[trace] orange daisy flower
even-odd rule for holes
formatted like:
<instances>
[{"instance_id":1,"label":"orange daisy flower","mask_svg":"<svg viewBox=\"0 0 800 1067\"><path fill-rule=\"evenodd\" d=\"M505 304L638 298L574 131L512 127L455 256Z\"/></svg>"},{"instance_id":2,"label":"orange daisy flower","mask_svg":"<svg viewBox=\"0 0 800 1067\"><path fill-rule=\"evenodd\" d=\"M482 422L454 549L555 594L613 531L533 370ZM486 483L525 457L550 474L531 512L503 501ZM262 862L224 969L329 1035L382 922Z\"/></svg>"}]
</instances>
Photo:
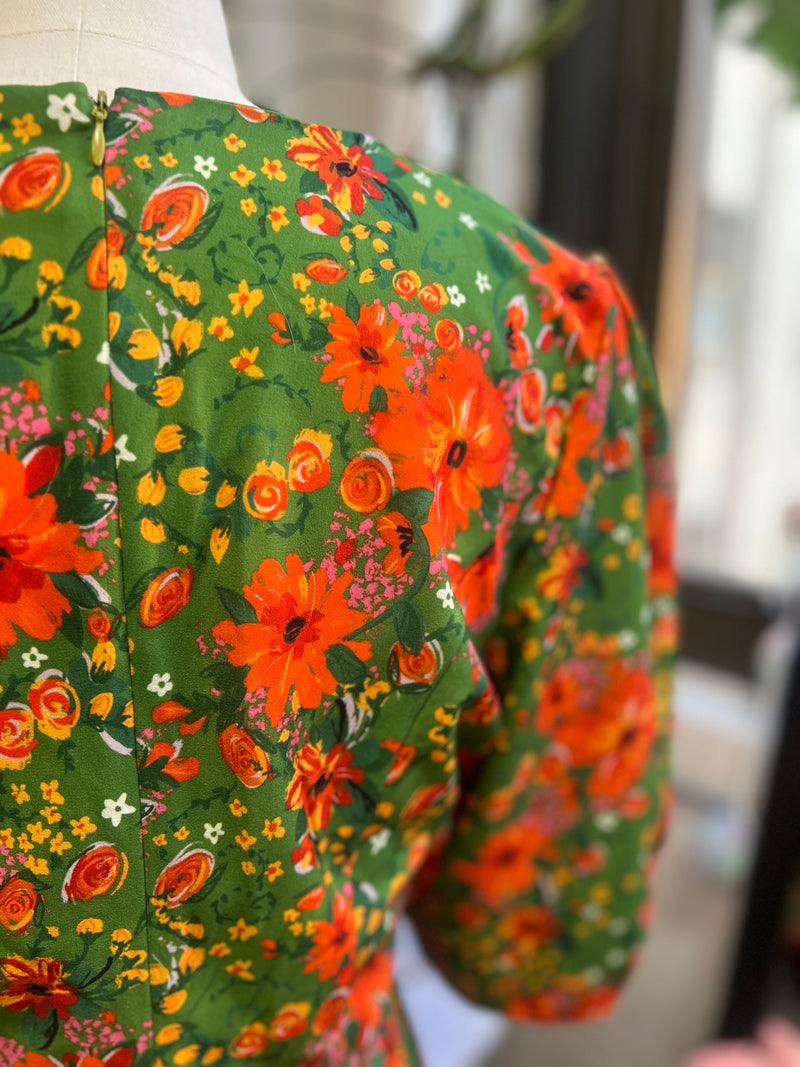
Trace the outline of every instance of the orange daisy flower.
<instances>
[{"instance_id":1,"label":"orange daisy flower","mask_svg":"<svg viewBox=\"0 0 800 1067\"><path fill-rule=\"evenodd\" d=\"M284 713L291 690L304 708L318 708L324 695L334 692L339 684L328 668L326 654L333 645L343 645L363 661L371 656L371 647L368 641L347 640L347 636L363 624L368 616L347 606L346 593L353 574L344 573L330 585L326 572L322 568L307 574L299 555L289 554L285 570L277 560L265 559L244 589L244 596L255 610L258 621L239 624L227 619L213 627L213 636L228 645L227 657L234 666L250 666L245 682L249 692L265 689L265 710L274 726Z\"/></svg>"},{"instance_id":2,"label":"orange daisy flower","mask_svg":"<svg viewBox=\"0 0 800 1067\"><path fill-rule=\"evenodd\" d=\"M102 563L102 552L88 550L76 544L81 529L73 522L59 523L57 516L57 502L51 494L37 492L56 474L60 457L53 449L38 449L23 461L8 452L0 451L0 485L4 489L0 501L0 659L18 639L15 627L37 640L50 640L61 624L63 614L71 610L69 602L53 584L50 574L74 571L86 575Z\"/></svg>"},{"instance_id":3,"label":"orange daisy flower","mask_svg":"<svg viewBox=\"0 0 800 1067\"><path fill-rule=\"evenodd\" d=\"M378 185L387 183L386 175L374 169L372 158L358 145L345 146L340 133L322 125L311 125L305 128L306 137L289 139L286 156L308 170L315 171L326 185L332 201L341 211L363 214L366 196L383 200L383 192Z\"/></svg>"},{"instance_id":4,"label":"orange daisy flower","mask_svg":"<svg viewBox=\"0 0 800 1067\"><path fill-rule=\"evenodd\" d=\"M453 539L456 528L468 528L470 512L481 508L481 489L499 485L512 441L504 421L505 412L501 394L486 375L480 358L472 349L462 349L454 353L441 356L424 384L422 394L388 395L388 411L376 413L374 423L375 440L392 461L396 486L402 490L418 487L433 488L435 496L432 514L440 518L444 528L438 528L438 522L430 521L425 528L432 552Z\"/></svg>"},{"instance_id":5,"label":"orange daisy flower","mask_svg":"<svg viewBox=\"0 0 800 1067\"><path fill-rule=\"evenodd\" d=\"M9 1011L23 1011L31 1009L38 1018L44 1019L52 1007L60 1020L70 1019L69 1007L78 1001L78 991L63 980L69 975L63 971L64 963L51 958L35 957L28 960L15 953L0 960L0 973L6 984L4 989L0 990L0 1006Z\"/></svg>"},{"instance_id":6,"label":"orange daisy flower","mask_svg":"<svg viewBox=\"0 0 800 1067\"><path fill-rule=\"evenodd\" d=\"M407 392L408 388L404 377L405 366L414 359L410 353L405 354L404 344L395 338L400 324L390 317L382 304L374 303L360 307L358 323L349 318L343 308L336 306L333 311L333 323L328 324L328 330L334 339L326 345L326 351L334 357L325 367L320 379L323 383L344 379L342 402L346 412L368 411L370 398L373 388L378 385L397 392Z\"/></svg>"},{"instance_id":7,"label":"orange daisy flower","mask_svg":"<svg viewBox=\"0 0 800 1067\"><path fill-rule=\"evenodd\" d=\"M334 897L332 911L332 922L321 920L317 922L313 938L313 946L309 953L304 973L318 971L320 980L325 981L335 977L341 985L350 981L353 974L353 959L358 944L357 937L358 931L363 921L363 908L353 908L351 898L343 892L337 892ZM345 967L345 961L349 956L350 961Z\"/></svg>"},{"instance_id":8,"label":"orange daisy flower","mask_svg":"<svg viewBox=\"0 0 800 1067\"><path fill-rule=\"evenodd\" d=\"M329 825L334 805L352 803L352 797L346 782L360 783L365 775L361 768L352 766L353 753L341 744L336 744L329 753L322 753L322 742L315 745L307 744L297 753L294 762L295 772L287 790L287 809L304 808L310 832L317 833Z\"/></svg>"}]
</instances>

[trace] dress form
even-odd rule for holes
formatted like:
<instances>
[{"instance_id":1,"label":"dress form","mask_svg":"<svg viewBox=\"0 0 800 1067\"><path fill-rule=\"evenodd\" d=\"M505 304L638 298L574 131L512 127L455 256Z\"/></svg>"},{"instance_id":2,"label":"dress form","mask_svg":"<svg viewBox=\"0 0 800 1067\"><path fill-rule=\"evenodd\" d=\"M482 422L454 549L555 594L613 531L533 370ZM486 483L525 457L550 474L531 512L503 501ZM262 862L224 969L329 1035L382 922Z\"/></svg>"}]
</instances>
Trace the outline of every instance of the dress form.
<instances>
[{"instance_id":1,"label":"dress form","mask_svg":"<svg viewBox=\"0 0 800 1067\"><path fill-rule=\"evenodd\" d=\"M61 81L83 81L93 96L102 88L110 98L120 86L145 88L246 102L239 85L229 41L221 0L160 0L156 5L150 0L32 0L3 0L3 16L0 22L0 82L7 84L50 84Z\"/></svg>"}]
</instances>

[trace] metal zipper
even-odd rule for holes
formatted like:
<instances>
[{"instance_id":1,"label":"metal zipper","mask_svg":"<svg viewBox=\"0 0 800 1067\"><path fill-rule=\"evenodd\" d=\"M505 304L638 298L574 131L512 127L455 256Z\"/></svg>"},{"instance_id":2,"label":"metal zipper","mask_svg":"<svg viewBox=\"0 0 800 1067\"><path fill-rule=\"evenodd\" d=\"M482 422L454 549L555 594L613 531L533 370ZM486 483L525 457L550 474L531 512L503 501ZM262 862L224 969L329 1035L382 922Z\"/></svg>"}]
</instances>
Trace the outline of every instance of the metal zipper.
<instances>
[{"instance_id":1,"label":"metal zipper","mask_svg":"<svg viewBox=\"0 0 800 1067\"><path fill-rule=\"evenodd\" d=\"M94 120L94 126L92 131L90 151L90 159L94 166L99 167L103 165L105 150L105 139L104 124L108 114L106 91L98 90L97 102L93 100L92 116Z\"/></svg>"}]
</instances>

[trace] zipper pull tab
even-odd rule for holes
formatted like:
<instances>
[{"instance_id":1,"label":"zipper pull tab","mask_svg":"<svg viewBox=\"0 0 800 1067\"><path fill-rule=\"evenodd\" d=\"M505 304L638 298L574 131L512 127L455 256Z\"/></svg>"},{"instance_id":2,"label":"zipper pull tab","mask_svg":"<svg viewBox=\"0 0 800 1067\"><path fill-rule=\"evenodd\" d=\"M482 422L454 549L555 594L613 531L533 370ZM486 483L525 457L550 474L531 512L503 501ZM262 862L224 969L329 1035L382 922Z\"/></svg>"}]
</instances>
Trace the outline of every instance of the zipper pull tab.
<instances>
[{"instance_id":1,"label":"zipper pull tab","mask_svg":"<svg viewBox=\"0 0 800 1067\"><path fill-rule=\"evenodd\" d=\"M91 136L90 159L94 166L100 167L103 163L105 151L105 142L104 123L108 115L106 91L99 90L98 98L92 109L92 116L95 121Z\"/></svg>"}]
</instances>

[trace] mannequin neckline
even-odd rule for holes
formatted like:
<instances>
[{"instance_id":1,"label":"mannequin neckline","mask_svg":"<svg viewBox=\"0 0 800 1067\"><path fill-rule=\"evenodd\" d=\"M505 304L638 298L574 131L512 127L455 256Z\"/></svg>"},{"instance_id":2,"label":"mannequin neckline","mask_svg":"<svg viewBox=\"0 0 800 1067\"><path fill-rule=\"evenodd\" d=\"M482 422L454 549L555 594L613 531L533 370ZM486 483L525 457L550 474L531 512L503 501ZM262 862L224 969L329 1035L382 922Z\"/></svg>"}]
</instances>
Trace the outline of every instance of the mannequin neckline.
<instances>
[{"instance_id":1,"label":"mannequin neckline","mask_svg":"<svg viewBox=\"0 0 800 1067\"><path fill-rule=\"evenodd\" d=\"M130 93L135 96L144 95L152 95L162 97L166 106L174 106L169 97L180 98L187 104L195 102L213 106L227 106L237 108L245 108L266 114L282 114L273 108L266 108L247 101L230 100L173 90L126 86L119 86L111 92L106 91L106 103L110 110ZM12 93L35 92L62 97L70 92L83 96L85 102L94 104L97 98L90 90L87 84L79 80L70 80L43 84L18 83L0 84L0 98ZM102 86L95 91L103 91Z\"/></svg>"}]
</instances>

